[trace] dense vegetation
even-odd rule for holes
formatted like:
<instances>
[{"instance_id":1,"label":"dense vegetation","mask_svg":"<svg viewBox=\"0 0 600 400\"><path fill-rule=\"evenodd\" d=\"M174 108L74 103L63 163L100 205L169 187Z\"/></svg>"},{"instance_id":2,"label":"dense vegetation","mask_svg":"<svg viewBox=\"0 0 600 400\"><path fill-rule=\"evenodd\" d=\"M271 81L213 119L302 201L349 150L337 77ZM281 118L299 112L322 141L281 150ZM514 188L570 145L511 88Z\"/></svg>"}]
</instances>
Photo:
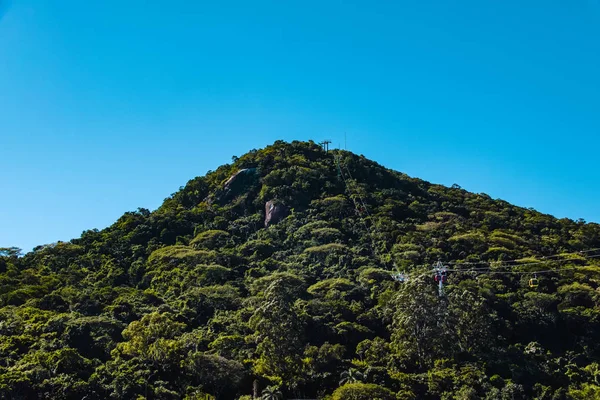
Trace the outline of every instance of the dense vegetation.
<instances>
[{"instance_id":1,"label":"dense vegetation","mask_svg":"<svg viewBox=\"0 0 600 400\"><path fill-rule=\"evenodd\" d=\"M600 225L548 216L454 186L449 188L414 179L343 150L326 153L313 142L276 143L262 150L254 150L206 175L192 180L154 212L143 209L127 213L108 229L85 231L79 239L39 247L21 257L17 249L3 248L0 255L0 399L104 399L108 398L189 399L248 399L257 394L265 398L398 399L600 399L600 263L586 253L572 254L600 247ZM430 265L437 261L489 262L490 272L450 272L444 296L439 298ZM562 269L539 276L539 287L532 289L526 284L531 275L490 273L507 269L490 262L515 259L510 270ZM283 215L265 226L265 204L271 200ZM407 271L411 278L403 284L391 278L394 268ZM350 191L334 161L335 155L348 170ZM359 192L368 209L358 213L352 198ZM536 265L542 257L570 253Z\"/></svg>"}]
</instances>

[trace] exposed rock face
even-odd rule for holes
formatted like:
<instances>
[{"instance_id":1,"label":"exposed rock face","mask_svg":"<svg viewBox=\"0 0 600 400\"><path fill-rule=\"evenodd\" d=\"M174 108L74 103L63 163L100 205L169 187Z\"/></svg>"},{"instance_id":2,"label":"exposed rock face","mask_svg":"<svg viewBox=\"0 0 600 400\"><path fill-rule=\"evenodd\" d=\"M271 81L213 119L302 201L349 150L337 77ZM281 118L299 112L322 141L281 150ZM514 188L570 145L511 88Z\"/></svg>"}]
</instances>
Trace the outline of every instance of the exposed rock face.
<instances>
[{"instance_id":1,"label":"exposed rock face","mask_svg":"<svg viewBox=\"0 0 600 400\"><path fill-rule=\"evenodd\" d=\"M273 200L270 200L265 205L265 211L266 215L265 220L265 227L275 224L279 222L286 217L289 213L288 209L284 204L280 204Z\"/></svg>"},{"instance_id":2,"label":"exposed rock face","mask_svg":"<svg viewBox=\"0 0 600 400\"><path fill-rule=\"evenodd\" d=\"M216 197L219 202L224 202L229 200L235 197L244 192L245 189L253 182L254 182L257 175L256 172L257 172L256 168L248 168L240 170L229 178L225 183L221 192L216 195Z\"/></svg>"},{"instance_id":3,"label":"exposed rock face","mask_svg":"<svg viewBox=\"0 0 600 400\"><path fill-rule=\"evenodd\" d=\"M224 187L225 190L230 190L231 188L242 174L245 174L252 170L253 173L253 169L242 169L233 175L225 182Z\"/></svg>"}]
</instances>

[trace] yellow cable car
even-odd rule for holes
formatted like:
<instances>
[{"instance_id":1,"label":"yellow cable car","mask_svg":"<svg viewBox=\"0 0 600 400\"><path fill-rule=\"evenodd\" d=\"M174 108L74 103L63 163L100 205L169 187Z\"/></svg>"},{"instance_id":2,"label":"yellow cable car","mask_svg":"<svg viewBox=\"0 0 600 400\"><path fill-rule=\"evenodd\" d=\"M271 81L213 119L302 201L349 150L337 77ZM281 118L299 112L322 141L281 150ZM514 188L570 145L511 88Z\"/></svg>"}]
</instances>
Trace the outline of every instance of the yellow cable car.
<instances>
[{"instance_id":1,"label":"yellow cable car","mask_svg":"<svg viewBox=\"0 0 600 400\"><path fill-rule=\"evenodd\" d=\"M536 275L534 275L534 277L529 280L529 287L532 288L537 288L539 285L539 280L538 280Z\"/></svg>"}]
</instances>

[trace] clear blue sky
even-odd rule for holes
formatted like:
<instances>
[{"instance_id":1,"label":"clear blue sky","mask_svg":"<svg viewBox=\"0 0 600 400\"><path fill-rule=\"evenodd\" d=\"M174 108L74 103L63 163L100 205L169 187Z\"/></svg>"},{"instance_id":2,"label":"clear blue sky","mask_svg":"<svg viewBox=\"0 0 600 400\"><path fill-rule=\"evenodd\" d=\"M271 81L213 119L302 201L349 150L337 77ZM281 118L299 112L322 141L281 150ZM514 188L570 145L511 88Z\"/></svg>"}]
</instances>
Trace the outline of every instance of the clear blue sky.
<instances>
[{"instance_id":1,"label":"clear blue sky","mask_svg":"<svg viewBox=\"0 0 600 400\"><path fill-rule=\"evenodd\" d=\"M107 227L126 211L144 207L153 209L190 179L231 160L232 156L282 140L330 138L340 144L347 131L349 149L413 176L448 185L457 183L467 189L562 217L600 222L600 159L600 4L597 0L409 1L150 1L12 0L0 21L0 246L17 246L28 250L36 245L78 237L84 229Z\"/></svg>"}]
</instances>

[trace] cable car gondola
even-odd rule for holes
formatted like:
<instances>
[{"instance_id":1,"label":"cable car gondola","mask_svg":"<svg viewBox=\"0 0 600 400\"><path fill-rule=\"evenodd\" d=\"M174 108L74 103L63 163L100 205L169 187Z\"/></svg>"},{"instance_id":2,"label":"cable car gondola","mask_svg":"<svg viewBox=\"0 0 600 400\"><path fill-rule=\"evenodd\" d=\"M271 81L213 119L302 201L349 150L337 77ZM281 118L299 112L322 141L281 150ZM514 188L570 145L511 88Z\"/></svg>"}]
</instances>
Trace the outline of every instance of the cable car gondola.
<instances>
[{"instance_id":1,"label":"cable car gondola","mask_svg":"<svg viewBox=\"0 0 600 400\"><path fill-rule=\"evenodd\" d=\"M534 277L530 279L529 280L529 287L532 288L537 288L539 285L539 281L536 274L534 274Z\"/></svg>"}]
</instances>

